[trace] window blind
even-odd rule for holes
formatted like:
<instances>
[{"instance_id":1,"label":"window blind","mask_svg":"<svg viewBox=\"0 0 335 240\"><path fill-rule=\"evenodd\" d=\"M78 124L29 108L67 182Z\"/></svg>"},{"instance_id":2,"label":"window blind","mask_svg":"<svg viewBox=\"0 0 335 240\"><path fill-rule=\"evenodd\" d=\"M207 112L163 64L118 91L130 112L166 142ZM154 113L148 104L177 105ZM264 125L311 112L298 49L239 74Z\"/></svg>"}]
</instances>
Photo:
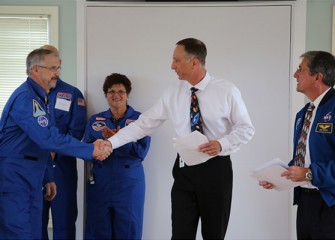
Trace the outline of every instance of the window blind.
<instances>
[{"instance_id":1,"label":"window blind","mask_svg":"<svg viewBox=\"0 0 335 240\"><path fill-rule=\"evenodd\" d=\"M12 93L19 85L25 81L27 76L26 71L26 65L25 63L27 55L33 50L43 45L48 44L49 40L48 16L38 15L0 15L0 114L1 114L5 104Z\"/></svg>"}]
</instances>

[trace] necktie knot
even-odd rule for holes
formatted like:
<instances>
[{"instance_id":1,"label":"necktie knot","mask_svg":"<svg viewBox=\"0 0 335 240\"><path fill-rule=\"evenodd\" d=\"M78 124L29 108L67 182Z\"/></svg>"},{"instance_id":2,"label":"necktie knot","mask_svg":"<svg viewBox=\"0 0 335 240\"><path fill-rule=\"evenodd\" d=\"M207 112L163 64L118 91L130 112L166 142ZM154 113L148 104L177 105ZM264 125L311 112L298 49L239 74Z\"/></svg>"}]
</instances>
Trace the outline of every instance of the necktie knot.
<instances>
[{"instance_id":1,"label":"necktie knot","mask_svg":"<svg viewBox=\"0 0 335 240\"><path fill-rule=\"evenodd\" d=\"M307 111L313 111L315 107L316 106L312 103L310 103L308 108Z\"/></svg>"},{"instance_id":2,"label":"necktie knot","mask_svg":"<svg viewBox=\"0 0 335 240\"><path fill-rule=\"evenodd\" d=\"M197 90L198 92L198 89L194 87L192 87L191 90L192 94L196 92Z\"/></svg>"}]
</instances>

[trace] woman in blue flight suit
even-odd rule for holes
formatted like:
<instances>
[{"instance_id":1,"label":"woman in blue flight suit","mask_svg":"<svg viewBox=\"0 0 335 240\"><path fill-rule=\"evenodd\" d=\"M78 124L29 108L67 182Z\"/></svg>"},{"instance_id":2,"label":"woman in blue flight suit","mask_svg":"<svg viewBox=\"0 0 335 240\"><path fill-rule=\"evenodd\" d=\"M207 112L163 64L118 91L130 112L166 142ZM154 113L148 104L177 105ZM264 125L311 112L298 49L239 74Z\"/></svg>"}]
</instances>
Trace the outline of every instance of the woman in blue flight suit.
<instances>
[{"instance_id":1,"label":"woman in blue flight suit","mask_svg":"<svg viewBox=\"0 0 335 240\"><path fill-rule=\"evenodd\" d=\"M135 142L129 143L115 150L102 164L97 161L94 161L89 175L87 190L86 226L85 239L142 239L142 234L145 188L145 178L142 163L149 149L151 137L145 137ZM124 75L115 73L106 77L103 87L103 90L109 106L108 110L92 116L89 120L86 129L83 141L88 142L92 142L100 138L107 138L139 117L140 113L134 110L131 106L127 105L128 96L131 91L131 81Z\"/></svg>"}]
</instances>

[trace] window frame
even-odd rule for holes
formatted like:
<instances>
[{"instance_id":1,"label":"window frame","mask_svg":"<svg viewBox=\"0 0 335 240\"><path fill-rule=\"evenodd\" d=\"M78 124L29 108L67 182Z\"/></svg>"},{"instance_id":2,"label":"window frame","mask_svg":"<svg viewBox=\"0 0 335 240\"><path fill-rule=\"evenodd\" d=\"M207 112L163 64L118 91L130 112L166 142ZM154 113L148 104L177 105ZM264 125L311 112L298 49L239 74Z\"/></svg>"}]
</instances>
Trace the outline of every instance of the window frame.
<instances>
[{"instance_id":1,"label":"window frame","mask_svg":"<svg viewBox=\"0 0 335 240\"><path fill-rule=\"evenodd\" d=\"M58 48L59 24L59 19L58 14L59 9L58 6L0 6L0 15L7 16L40 16L47 17L48 21L47 25L48 33L47 31L48 39L47 44L51 44ZM6 93L1 99L0 114L0 119L3 110L2 107L4 107L3 103L7 97L7 93L9 93L10 89L9 91L5 91ZM19 85L16 81L14 82L9 82L5 81L4 84L10 84L15 90L22 82ZM24 65L25 60L24 58Z\"/></svg>"},{"instance_id":2,"label":"window frame","mask_svg":"<svg viewBox=\"0 0 335 240\"><path fill-rule=\"evenodd\" d=\"M59 39L58 40L59 32L59 13L58 6L1 6L0 10L0 14L17 15L47 15L49 19L49 27L50 31L49 34L50 44L55 45L53 46L58 47Z\"/></svg>"}]
</instances>

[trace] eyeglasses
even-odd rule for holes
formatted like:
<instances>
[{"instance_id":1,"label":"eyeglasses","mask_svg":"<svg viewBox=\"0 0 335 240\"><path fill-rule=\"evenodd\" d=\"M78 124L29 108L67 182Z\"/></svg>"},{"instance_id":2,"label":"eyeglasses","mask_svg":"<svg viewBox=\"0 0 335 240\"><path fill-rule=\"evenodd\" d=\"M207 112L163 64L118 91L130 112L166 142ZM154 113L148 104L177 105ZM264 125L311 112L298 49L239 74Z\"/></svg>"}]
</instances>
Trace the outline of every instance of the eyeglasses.
<instances>
[{"instance_id":1,"label":"eyeglasses","mask_svg":"<svg viewBox=\"0 0 335 240\"><path fill-rule=\"evenodd\" d=\"M111 90L106 93L112 95L118 94L119 95L123 95L127 93L126 91L118 90L120 91Z\"/></svg>"},{"instance_id":2,"label":"eyeglasses","mask_svg":"<svg viewBox=\"0 0 335 240\"><path fill-rule=\"evenodd\" d=\"M47 67L38 65L37 66L41 68L48 69L50 71L55 73L56 72L60 72L61 70L61 66L57 67L55 66L51 67Z\"/></svg>"}]
</instances>

